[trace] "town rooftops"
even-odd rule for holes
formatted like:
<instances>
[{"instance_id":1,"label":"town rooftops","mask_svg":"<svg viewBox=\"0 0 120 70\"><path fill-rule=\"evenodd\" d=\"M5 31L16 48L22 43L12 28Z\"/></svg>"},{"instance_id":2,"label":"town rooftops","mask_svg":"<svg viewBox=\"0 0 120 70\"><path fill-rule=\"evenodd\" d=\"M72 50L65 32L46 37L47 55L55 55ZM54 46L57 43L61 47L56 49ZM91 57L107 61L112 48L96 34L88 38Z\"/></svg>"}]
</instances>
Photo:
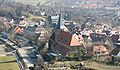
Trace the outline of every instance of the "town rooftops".
<instances>
[{"instance_id":1,"label":"town rooftops","mask_svg":"<svg viewBox=\"0 0 120 70\"><path fill-rule=\"evenodd\" d=\"M106 41L106 35L105 34L101 34L93 33L91 34L90 35L90 36L93 42L104 41Z\"/></svg>"},{"instance_id":2,"label":"town rooftops","mask_svg":"<svg viewBox=\"0 0 120 70\"><path fill-rule=\"evenodd\" d=\"M34 56L36 56L32 50L33 50L33 47L29 46L27 47L25 47L18 49L18 51L20 55L23 59L23 60L27 65L29 67L33 67L34 65L32 64L40 64L40 62L37 57Z\"/></svg>"}]
</instances>

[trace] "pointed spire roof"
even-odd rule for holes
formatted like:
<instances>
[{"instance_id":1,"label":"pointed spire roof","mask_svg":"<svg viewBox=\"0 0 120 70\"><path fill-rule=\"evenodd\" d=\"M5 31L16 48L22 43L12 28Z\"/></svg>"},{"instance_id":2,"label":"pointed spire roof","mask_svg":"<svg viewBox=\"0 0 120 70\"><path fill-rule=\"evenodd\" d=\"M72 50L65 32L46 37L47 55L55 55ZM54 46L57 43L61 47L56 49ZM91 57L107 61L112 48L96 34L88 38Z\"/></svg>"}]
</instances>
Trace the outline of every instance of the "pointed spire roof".
<instances>
[{"instance_id":1,"label":"pointed spire roof","mask_svg":"<svg viewBox=\"0 0 120 70\"><path fill-rule=\"evenodd\" d=\"M58 22L56 26L56 29L60 29L61 21L61 14L60 12Z\"/></svg>"}]
</instances>

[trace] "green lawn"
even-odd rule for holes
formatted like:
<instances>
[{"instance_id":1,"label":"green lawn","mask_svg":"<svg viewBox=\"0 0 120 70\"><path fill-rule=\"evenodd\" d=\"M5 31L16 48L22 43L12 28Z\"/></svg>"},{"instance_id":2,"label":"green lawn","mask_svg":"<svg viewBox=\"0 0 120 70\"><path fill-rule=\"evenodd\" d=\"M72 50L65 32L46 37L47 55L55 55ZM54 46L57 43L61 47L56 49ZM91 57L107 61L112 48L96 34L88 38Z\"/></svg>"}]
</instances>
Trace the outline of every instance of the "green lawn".
<instances>
[{"instance_id":1,"label":"green lawn","mask_svg":"<svg viewBox=\"0 0 120 70\"><path fill-rule=\"evenodd\" d=\"M91 62L87 62L85 63L85 67L92 68L99 70L120 70L120 66L112 66L100 63L94 62L95 61Z\"/></svg>"},{"instance_id":2,"label":"green lawn","mask_svg":"<svg viewBox=\"0 0 120 70\"><path fill-rule=\"evenodd\" d=\"M44 21L48 20L46 18L48 17L43 16L45 17L39 16L30 15L30 16L31 17L24 19L28 21L34 19L39 19L40 21L40 19Z\"/></svg>"},{"instance_id":3,"label":"green lawn","mask_svg":"<svg viewBox=\"0 0 120 70\"><path fill-rule=\"evenodd\" d=\"M0 70L20 70L16 62L10 62L8 63L0 63ZM11 61L15 60L14 56L0 56L0 62L9 61ZM3 55L6 54L4 55L8 54L8 53L4 51L5 45L2 45L1 43L0 48L0 55Z\"/></svg>"},{"instance_id":4,"label":"green lawn","mask_svg":"<svg viewBox=\"0 0 120 70\"><path fill-rule=\"evenodd\" d=\"M0 63L0 70L20 70L16 62L11 62L9 63ZM4 61L15 60L14 56L3 56L5 57L0 57L0 61Z\"/></svg>"},{"instance_id":5,"label":"green lawn","mask_svg":"<svg viewBox=\"0 0 120 70\"><path fill-rule=\"evenodd\" d=\"M86 68L90 68L98 70L120 70L120 66L112 66L101 63L100 63L93 61L85 61L84 64ZM80 64L80 61L65 61L64 63L62 62L56 62L52 65L48 65L51 67L60 67L64 65L67 67L68 67L72 66L70 65L75 66Z\"/></svg>"}]
</instances>

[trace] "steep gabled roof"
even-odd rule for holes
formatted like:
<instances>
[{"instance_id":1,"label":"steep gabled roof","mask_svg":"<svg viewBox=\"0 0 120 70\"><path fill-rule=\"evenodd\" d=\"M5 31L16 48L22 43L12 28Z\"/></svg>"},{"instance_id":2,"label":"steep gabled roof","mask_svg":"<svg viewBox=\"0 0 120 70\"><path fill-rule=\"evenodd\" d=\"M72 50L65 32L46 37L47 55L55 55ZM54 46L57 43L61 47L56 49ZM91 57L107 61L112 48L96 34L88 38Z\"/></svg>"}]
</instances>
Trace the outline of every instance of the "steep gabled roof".
<instances>
[{"instance_id":1,"label":"steep gabled roof","mask_svg":"<svg viewBox=\"0 0 120 70\"><path fill-rule=\"evenodd\" d=\"M23 32L22 28L21 28L18 26L14 29L15 33L19 33Z\"/></svg>"},{"instance_id":2,"label":"steep gabled roof","mask_svg":"<svg viewBox=\"0 0 120 70\"><path fill-rule=\"evenodd\" d=\"M65 55L74 49L70 48L71 47L77 47L81 45L80 43L79 45L79 40L76 39L77 34L76 36L76 34L71 34L71 33L60 30L54 32L53 33L50 38L49 43L50 46L48 47L52 47L51 46L56 50L60 52L61 54Z\"/></svg>"},{"instance_id":3,"label":"steep gabled roof","mask_svg":"<svg viewBox=\"0 0 120 70\"><path fill-rule=\"evenodd\" d=\"M79 46L80 45L77 39L76 38L75 34L70 34L69 32L61 31L60 32L60 33L57 38L58 41L63 43L69 46Z\"/></svg>"},{"instance_id":4,"label":"steep gabled roof","mask_svg":"<svg viewBox=\"0 0 120 70\"><path fill-rule=\"evenodd\" d=\"M53 47L55 48L53 49L55 49L64 55L66 55L70 50L70 49L61 45L57 43L55 43Z\"/></svg>"}]
</instances>

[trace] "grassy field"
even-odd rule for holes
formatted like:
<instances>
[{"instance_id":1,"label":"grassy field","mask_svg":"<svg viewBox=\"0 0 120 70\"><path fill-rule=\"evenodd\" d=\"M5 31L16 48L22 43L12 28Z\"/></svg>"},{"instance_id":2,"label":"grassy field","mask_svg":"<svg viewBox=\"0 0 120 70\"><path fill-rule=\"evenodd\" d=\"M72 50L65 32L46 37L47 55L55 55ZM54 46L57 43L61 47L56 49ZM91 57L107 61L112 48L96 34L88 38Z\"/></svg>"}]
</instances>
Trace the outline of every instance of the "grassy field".
<instances>
[{"instance_id":1,"label":"grassy field","mask_svg":"<svg viewBox=\"0 0 120 70\"><path fill-rule=\"evenodd\" d=\"M30 15L30 17L25 19L26 20L38 19L40 19L44 21L48 20L46 18L48 17L44 17L38 16Z\"/></svg>"},{"instance_id":2,"label":"grassy field","mask_svg":"<svg viewBox=\"0 0 120 70\"><path fill-rule=\"evenodd\" d=\"M85 67L84 65L85 68L89 68L97 70L120 70L120 66L112 66L101 63L100 63L93 61L87 62L89 61L85 61L84 63ZM48 66L55 67L63 67L65 64L66 67L70 67L71 65L74 66L79 65L81 63L77 61L65 61L64 63L62 62L55 62L55 64L51 65Z\"/></svg>"},{"instance_id":3,"label":"grassy field","mask_svg":"<svg viewBox=\"0 0 120 70\"><path fill-rule=\"evenodd\" d=\"M19 68L16 62L14 62L2 63L5 61L11 61L15 60L14 56L10 55L12 56L0 56L0 70L19 70ZM0 45L0 55L4 55L2 54L6 55L8 53L4 51L5 45Z\"/></svg>"},{"instance_id":4,"label":"grassy field","mask_svg":"<svg viewBox=\"0 0 120 70\"><path fill-rule=\"evenodd\" d=\"M120 66L112 66L101 63L99 63L94 61L92 62L87 62L85 63L85 67L92 68L99 70L120 70Z\"/></svg>"},{"instance_id":5,"label":"grassy field","mask_svg":"<svg viewBox=\"0 0 120 70\"><path fill-rule=\"evenodd\" d=\"M19 68L16 62L11 62L7 63L0 63L0 70L19 70ZM5 57L0 57L0 61L6 61L15 60L14 56L3 56Z\"/></svg>"}]
</instances>

